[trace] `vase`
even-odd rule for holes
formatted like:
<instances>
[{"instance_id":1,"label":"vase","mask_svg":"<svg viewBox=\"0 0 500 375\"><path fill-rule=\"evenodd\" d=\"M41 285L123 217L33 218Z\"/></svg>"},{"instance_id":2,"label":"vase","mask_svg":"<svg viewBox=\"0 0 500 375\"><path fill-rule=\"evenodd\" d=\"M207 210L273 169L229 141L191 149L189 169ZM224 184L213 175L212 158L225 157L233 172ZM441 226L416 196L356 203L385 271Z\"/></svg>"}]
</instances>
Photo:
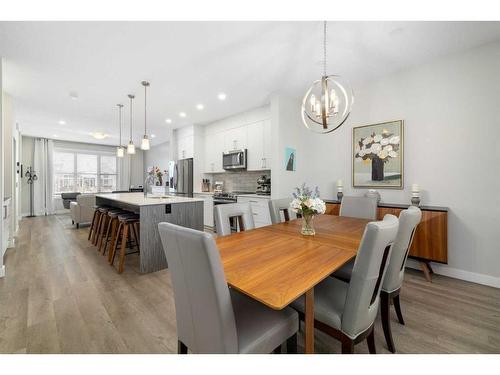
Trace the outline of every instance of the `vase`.
<instances>
[{"instance_id":1,"label":"vase","mask_svg":"<svg viewBox=\"0 0 500 375\"><path fill-rule=\"evenodd\" d=\"M383 160L376 156L372 160L372 181L383 181L384 177L384 164Z\"/></svg>"},{"instance_id":2,"label":"vase","mask_svg":"<svg viewBox=\"0 0 500 375\"><path fill-rule=\"evenodd\" d=\"M148 175L145 180L143 188L144 196L147 197L153 195L153 187L154 187L156 183L156 179L154 176Z\"/></svg>"},{"instance_id":3,"label":"vase","mask_svg":"<svg viewBox=\"0 0 500 375\"><path fill-rule=\"evenodd\" d=\"M310 236L315 235L315 231L313 225L314 214L308 213L303 213L302 216L302 225L301 234L306 236Z\"/></svg>"}]
</instances>

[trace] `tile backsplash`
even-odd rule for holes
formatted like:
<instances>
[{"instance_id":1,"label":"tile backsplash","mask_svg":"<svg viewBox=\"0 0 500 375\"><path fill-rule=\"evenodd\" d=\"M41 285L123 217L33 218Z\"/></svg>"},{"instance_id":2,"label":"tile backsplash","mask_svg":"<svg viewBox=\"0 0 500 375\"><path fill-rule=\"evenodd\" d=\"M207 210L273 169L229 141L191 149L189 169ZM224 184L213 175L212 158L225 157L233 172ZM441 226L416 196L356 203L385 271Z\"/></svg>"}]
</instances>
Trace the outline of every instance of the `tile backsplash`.
<instances>
[{"instance_id":1,"label":"tile backsplash","mask_svg":"<svg viewBox=\"0 0 500 375\"><path fill-rule=\"evenodd\" d=\"M265 171L238 171L212 174L210 177L212 189L214 185L215 181L224 181L224 191L229 192L239 191L250 192L255 192L258 186L257 179L263 175L268 175L266 176L271 177L271 173L270 169ZM271 183L272 186L272 180Z\"/></svg>"}]
</instances>

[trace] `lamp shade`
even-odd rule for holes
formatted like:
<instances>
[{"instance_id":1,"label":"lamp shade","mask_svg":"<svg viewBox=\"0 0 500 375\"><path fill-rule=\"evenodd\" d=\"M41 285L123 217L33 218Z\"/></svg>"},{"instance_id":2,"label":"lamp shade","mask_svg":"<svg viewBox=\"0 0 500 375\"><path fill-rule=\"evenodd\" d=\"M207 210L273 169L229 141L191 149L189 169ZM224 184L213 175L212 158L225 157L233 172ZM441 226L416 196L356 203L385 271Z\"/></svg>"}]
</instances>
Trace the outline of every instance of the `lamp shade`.
<instances>
[{"instance_id":1,"label":"lamp shade","mask_svg":"<svg viewBox=\"0 0 500 375\"><path fill-rule=\"evenodd\" d=\"M144 136L141 142L141 149L144 150L149 150L150 148L150 141L147 135L144 135Z\"/></svg>"},{"instance_id":2,"label":"lamp shade","mask_svg":"<svg viewBox=\"0 0 500 375\"><path fill-rule=\"evenodd\" d=\"M130 141L127 147L127 154L134 154L136 153L135 148L134 142Z\"/></svg>"}]
</instances>

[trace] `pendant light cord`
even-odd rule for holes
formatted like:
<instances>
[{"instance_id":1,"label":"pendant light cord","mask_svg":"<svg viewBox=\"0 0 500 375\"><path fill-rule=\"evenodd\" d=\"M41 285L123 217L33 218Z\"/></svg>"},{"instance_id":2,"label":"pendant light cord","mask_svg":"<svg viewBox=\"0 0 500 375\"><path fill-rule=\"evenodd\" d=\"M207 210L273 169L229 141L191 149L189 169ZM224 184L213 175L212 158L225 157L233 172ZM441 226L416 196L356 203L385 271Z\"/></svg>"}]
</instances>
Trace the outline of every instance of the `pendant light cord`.
<instances>
[{"instance_id":1,"label":"pendant light cord","mask_svg":"<svg viewBox=\"0 0 500 375\"><path fill-rule=\"evenodd\" d=\"M147 133L146 126L146 107L147 99L146 101L147 91L147 85L144 85L145 92L144 99L144 109L145 107L144 114L144 135L148 134Z\"/></svg>"},{"instance_id":2,"label":"pendant light cord","mask_svg":"<svg viewBox=\"0 0 500 375\"><path fill-rule=\"evenodd\" d=\"M132 141L132 104L133 96L131 95L129 96L130 100L130 141Z\"/></svg>"},{"instance_id":3,"label":"pendant light cord","mask_svg":"<svg viewBox=\"0 0 500 375\"><path fill-rule=\"evenodd\" d=\"M121 148L122 144L122 106L121 104L117 105L119 106L119 145Z\"/></svg>"},{"instance_id":4,"label":"pendant light cord","mask_svg":"<svg viewBox=\"0 0 500 375\"><path fill-rule=\"evenodd\" d=\"M327 21L324 21L324 32L323 51L323 59L324 57L323 64L323 75L326 76L327 66Z\"/></svg>"}]
</instances>

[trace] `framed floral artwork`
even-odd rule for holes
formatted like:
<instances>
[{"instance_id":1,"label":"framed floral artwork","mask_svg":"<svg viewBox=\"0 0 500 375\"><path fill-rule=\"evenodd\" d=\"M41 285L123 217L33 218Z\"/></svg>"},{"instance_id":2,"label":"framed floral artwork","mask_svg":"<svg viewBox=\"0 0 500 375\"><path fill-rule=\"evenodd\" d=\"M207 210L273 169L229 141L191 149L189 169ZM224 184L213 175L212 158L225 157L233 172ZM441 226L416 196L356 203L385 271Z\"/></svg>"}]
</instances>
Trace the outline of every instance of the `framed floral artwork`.
<instances>
[{"instance_id":1,"label":"framed floral artwork","mask_svg":"<svg viewBox=\"0 0 500 375\"><path fill-rule=\"evenodd\" d=\"M353 128L353 146L352 179L353 187L362 188L386 188L403 189L403 154L404 148L403 127L404 125L402 120L394 121L362 126Z\"/></svg>"}]
</instances>

